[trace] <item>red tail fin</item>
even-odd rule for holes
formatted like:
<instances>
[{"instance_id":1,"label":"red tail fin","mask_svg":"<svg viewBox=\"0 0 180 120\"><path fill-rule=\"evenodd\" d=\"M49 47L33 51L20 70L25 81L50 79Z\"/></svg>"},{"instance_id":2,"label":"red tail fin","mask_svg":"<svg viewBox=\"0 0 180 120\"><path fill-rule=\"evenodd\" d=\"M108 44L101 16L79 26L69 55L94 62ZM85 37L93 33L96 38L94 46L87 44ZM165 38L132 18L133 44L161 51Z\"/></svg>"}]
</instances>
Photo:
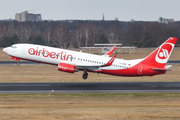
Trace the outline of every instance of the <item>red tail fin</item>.
<instances>
[{"instance_id":1,"label":"red tail fin","mask_svg":"<svg viewBox=\"0 0 180 120\"><path fill-rule=\"evenodd\" d=\"M172 37L171 37L166 41L154 51L141 62L143 64L149 65L160 68L164 68L169 58L176 43L177 39L178 38Z\"/></svg>"}]
</instances>

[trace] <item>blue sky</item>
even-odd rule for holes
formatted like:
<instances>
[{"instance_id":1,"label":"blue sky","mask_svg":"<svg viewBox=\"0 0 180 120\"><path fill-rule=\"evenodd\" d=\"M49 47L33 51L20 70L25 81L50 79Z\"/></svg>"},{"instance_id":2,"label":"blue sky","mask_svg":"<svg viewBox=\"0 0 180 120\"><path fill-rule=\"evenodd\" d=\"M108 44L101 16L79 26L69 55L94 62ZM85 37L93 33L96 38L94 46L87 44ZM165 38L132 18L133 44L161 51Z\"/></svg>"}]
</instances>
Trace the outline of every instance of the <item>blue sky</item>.
<instances>
[{"instance_id":1,"label":"blue sky","mask_svg":"<svg viewBox=\"0 0 180 120\"><path fill-rule=\"evenodd\" d=\"M31 13L37 13L42 15L42 19L62 20L71 19L76 19L85 20L89 19L94 20L101 20L104 12L105 20L114 20L117 16L120 21L129 21L133 19L137 21L141 20L142 21L157 21L159 17L168 18L172 18L177 21L179 21L180 19L180 0L0 0L0 19L7 19L11 18L15 19L15 14L26 10Z\"/></svg>"}]
</instances>

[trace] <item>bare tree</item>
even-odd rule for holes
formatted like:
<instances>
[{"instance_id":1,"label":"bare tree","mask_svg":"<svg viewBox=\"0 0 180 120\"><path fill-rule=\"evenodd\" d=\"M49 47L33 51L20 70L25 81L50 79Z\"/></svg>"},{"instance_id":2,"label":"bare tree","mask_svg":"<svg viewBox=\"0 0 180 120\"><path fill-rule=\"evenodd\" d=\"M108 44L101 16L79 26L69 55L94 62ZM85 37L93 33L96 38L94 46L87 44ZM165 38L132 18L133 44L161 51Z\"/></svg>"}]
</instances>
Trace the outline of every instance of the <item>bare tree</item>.
<instances>
[{"instance_id":1,"label":"bare tree","mask_svg":"<svg viewBox=\"0 0 180 120\"><path fill-rule=\"evenodd\" d=\"M5 36L8 36L8 32L9 33L6 25L0 24L0 39Z\"/></svg>"},{"instance_id":2,"label":"bare tree","mask_svg":"<svg viewBox=\"0 0 180 120\"><path fill-rule=\"evenodd\" d=\"M74 30L72 36L72 40L76 42L77 43L77 47L81 47L83 34L82 26L79 26L78 28Z\"/></svg>"},{"instance_id":3,"label":"bare tree","mask_svg":"<svg viewBox=\"0 0 180 120\"><path fill-rule=\"evenodd\" d=\"M16 34L15 25L14 26L15 22L13 21L12 20L8 26L8 30L9 36L14 36Z\"/></svg>"},{"instance_id":4,"label":"bare tree","mask_svg":"<svg viewBox=\"0 0 180 120\"><path fill-rule=\"evenodd\" d=\"M94 45L98 40L99 32L96 26L95 25L91 25L92 32L91 39L91 44Z\"/></svg>"},{"instance_id":5,"label":"bare tree","mask_svg":"<svg viewBox=\"0 0 180 120\"><path fill-rule=\"evenodd\" d=\"M82 27L81 27L83 31L83 37L85 41L85 46L86 48L89 44L90 45L94 44L97 39L97 36L99 32L98 31L97 27L95 25L91 24L84 24L86 25L82 25Z\"/></svg>"},{"instance_id":6,"label":"bare tree","mask_svg":"<svg viewBox=\"0 0 180 120\"><path fill-rule=\"evenodd\" d=\"M112 25L110 27L106 29L104 33L108 39L110 43L116 40L117 40L117 32L118 28L116 26Z\"/></svg>"},{"instance_id":7,"label":"bare tree","mask_svg":"<svg viewBox=\"0 0 180 120\"><path fill-rule=\"evenodd\" d=\"M51 42L51 38L52 30L52 26L49 26L45 28L43 32L43 37L46 44L47 45L49 46Z\"/></svg>"},{"instance_id":8,"label":"bare tree","mask_svg":"<svg viewBox=\"0 0 180 120\"><path fill-rule=\"evenodd\" d=\"M64 43L68 40L68 33L67 29L64 25L60 25L56 27L52 32L52 40L55 46L56 45L57 46L62 47Z\"/></svg>"},{"instance_id":9,"label":"bare tree","mask_svg":"<svg viewBox=\"0 0 180 120\"><path fill-rule=\"evenodd\" d=\"M84 25L82 27L83 31L83 35L85 39L85 47L89 46L88 45L89 40L90 42L90 38L92 33L91 29L91 25L89 24Z\"/></svg>"},{"instance_id":10,"label":"bare tree","mask_svg":"<svg viewBox=\"0 0 180 120\"><path fill-rule=\"evenodd\" d=\"M147 27L140 24L135 23L131 26L130 27L125 33L123 38L124 38L123 44L127 45L131 45L133 41L139 42L143 40L144 35L146 28Z\"/></svg>"},{"instance_id":11,"label":"bare tree","mask_svg":"<svg viewBox=\"0 0 180 120\"><path fill-rule=\"evenodd\" d=\"M16 32L16 34L22 43L23 42L27 42L30 37L31 34L35 28L36 27L28 24L21 24L17 27Z\"/></svg>"},{"instance_id":12,"label":"bare tree","mask_svg":"<svg viewBox=\"0 0 180 120\"><path fill-rule=\"evenodd\" d=\"M167 39L166 35L167 36L166 30L161 24L157 23L151 23L149 24L148 25L146 31L148 31L150 33L151 37L154 41L154 46L158 46L163 43L165 39Z\"/></svg>"}]
</instances>

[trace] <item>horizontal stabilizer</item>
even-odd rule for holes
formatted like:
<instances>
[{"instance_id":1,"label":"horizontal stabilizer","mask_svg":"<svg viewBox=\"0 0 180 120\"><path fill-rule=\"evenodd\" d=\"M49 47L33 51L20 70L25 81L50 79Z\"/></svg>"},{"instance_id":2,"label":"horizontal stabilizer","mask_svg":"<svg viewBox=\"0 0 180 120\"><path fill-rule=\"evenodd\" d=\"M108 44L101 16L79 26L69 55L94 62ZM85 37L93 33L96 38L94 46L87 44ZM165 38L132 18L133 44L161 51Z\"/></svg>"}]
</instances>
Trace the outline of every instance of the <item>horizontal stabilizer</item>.
<instances>
[{"instance_id":1,"label":"horizontal stabilizer","mask_svg":"<svg viewBox=\"0 0 180 120\"><path fill-rule=\"evenodd\" d=\"M168 69L173 66L171 65L166 65L165 68Z\"/></svg>"},{"instance_id":2,"label":"horizontal stabilizer","mask_svg":"<svg viewBox=\"0 0 180 120\"><path fill-rule=\"evenodd\" d=\"M152 70L159 71L171 71L173 70L169 70L165 68L152 68Z\"/></svg>"}]
</instances>

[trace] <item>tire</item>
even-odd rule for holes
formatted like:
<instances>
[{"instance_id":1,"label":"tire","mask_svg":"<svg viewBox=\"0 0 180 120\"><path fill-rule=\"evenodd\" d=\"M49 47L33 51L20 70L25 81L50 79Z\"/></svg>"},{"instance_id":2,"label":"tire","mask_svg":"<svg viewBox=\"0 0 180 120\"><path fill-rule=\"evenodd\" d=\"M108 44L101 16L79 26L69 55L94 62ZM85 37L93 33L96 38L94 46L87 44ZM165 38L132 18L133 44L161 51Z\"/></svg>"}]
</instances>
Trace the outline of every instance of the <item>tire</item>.
<instances>
[{"instance_id":1,"label":"tire","mask_svg":"<svg viewBox=\"0 0 180 120\"><path fill-rule=\"evenodd\" d=\"M20 64L20 62L17 62L17 66L21 65Z\"/></svg>"},{"instance_id":2,"label":"tire","mask_svg":"<svg viewBox=\"0 0 180 120\"><path fill-rule=\"evenodd\" d=\"M87 79L87 75L83 75L82 77L83 79Z\"/></svg>"},{"instance_id":3,"label":"tire","mask_svg":"<svg viewBox=\"0 0 180 120\"><path fill-rule=\"evenodd\" d=\"M88 75L88 73L86 72L84 72L82 77L83 79L87 79Z\"/></svg>"}]
</instances>

